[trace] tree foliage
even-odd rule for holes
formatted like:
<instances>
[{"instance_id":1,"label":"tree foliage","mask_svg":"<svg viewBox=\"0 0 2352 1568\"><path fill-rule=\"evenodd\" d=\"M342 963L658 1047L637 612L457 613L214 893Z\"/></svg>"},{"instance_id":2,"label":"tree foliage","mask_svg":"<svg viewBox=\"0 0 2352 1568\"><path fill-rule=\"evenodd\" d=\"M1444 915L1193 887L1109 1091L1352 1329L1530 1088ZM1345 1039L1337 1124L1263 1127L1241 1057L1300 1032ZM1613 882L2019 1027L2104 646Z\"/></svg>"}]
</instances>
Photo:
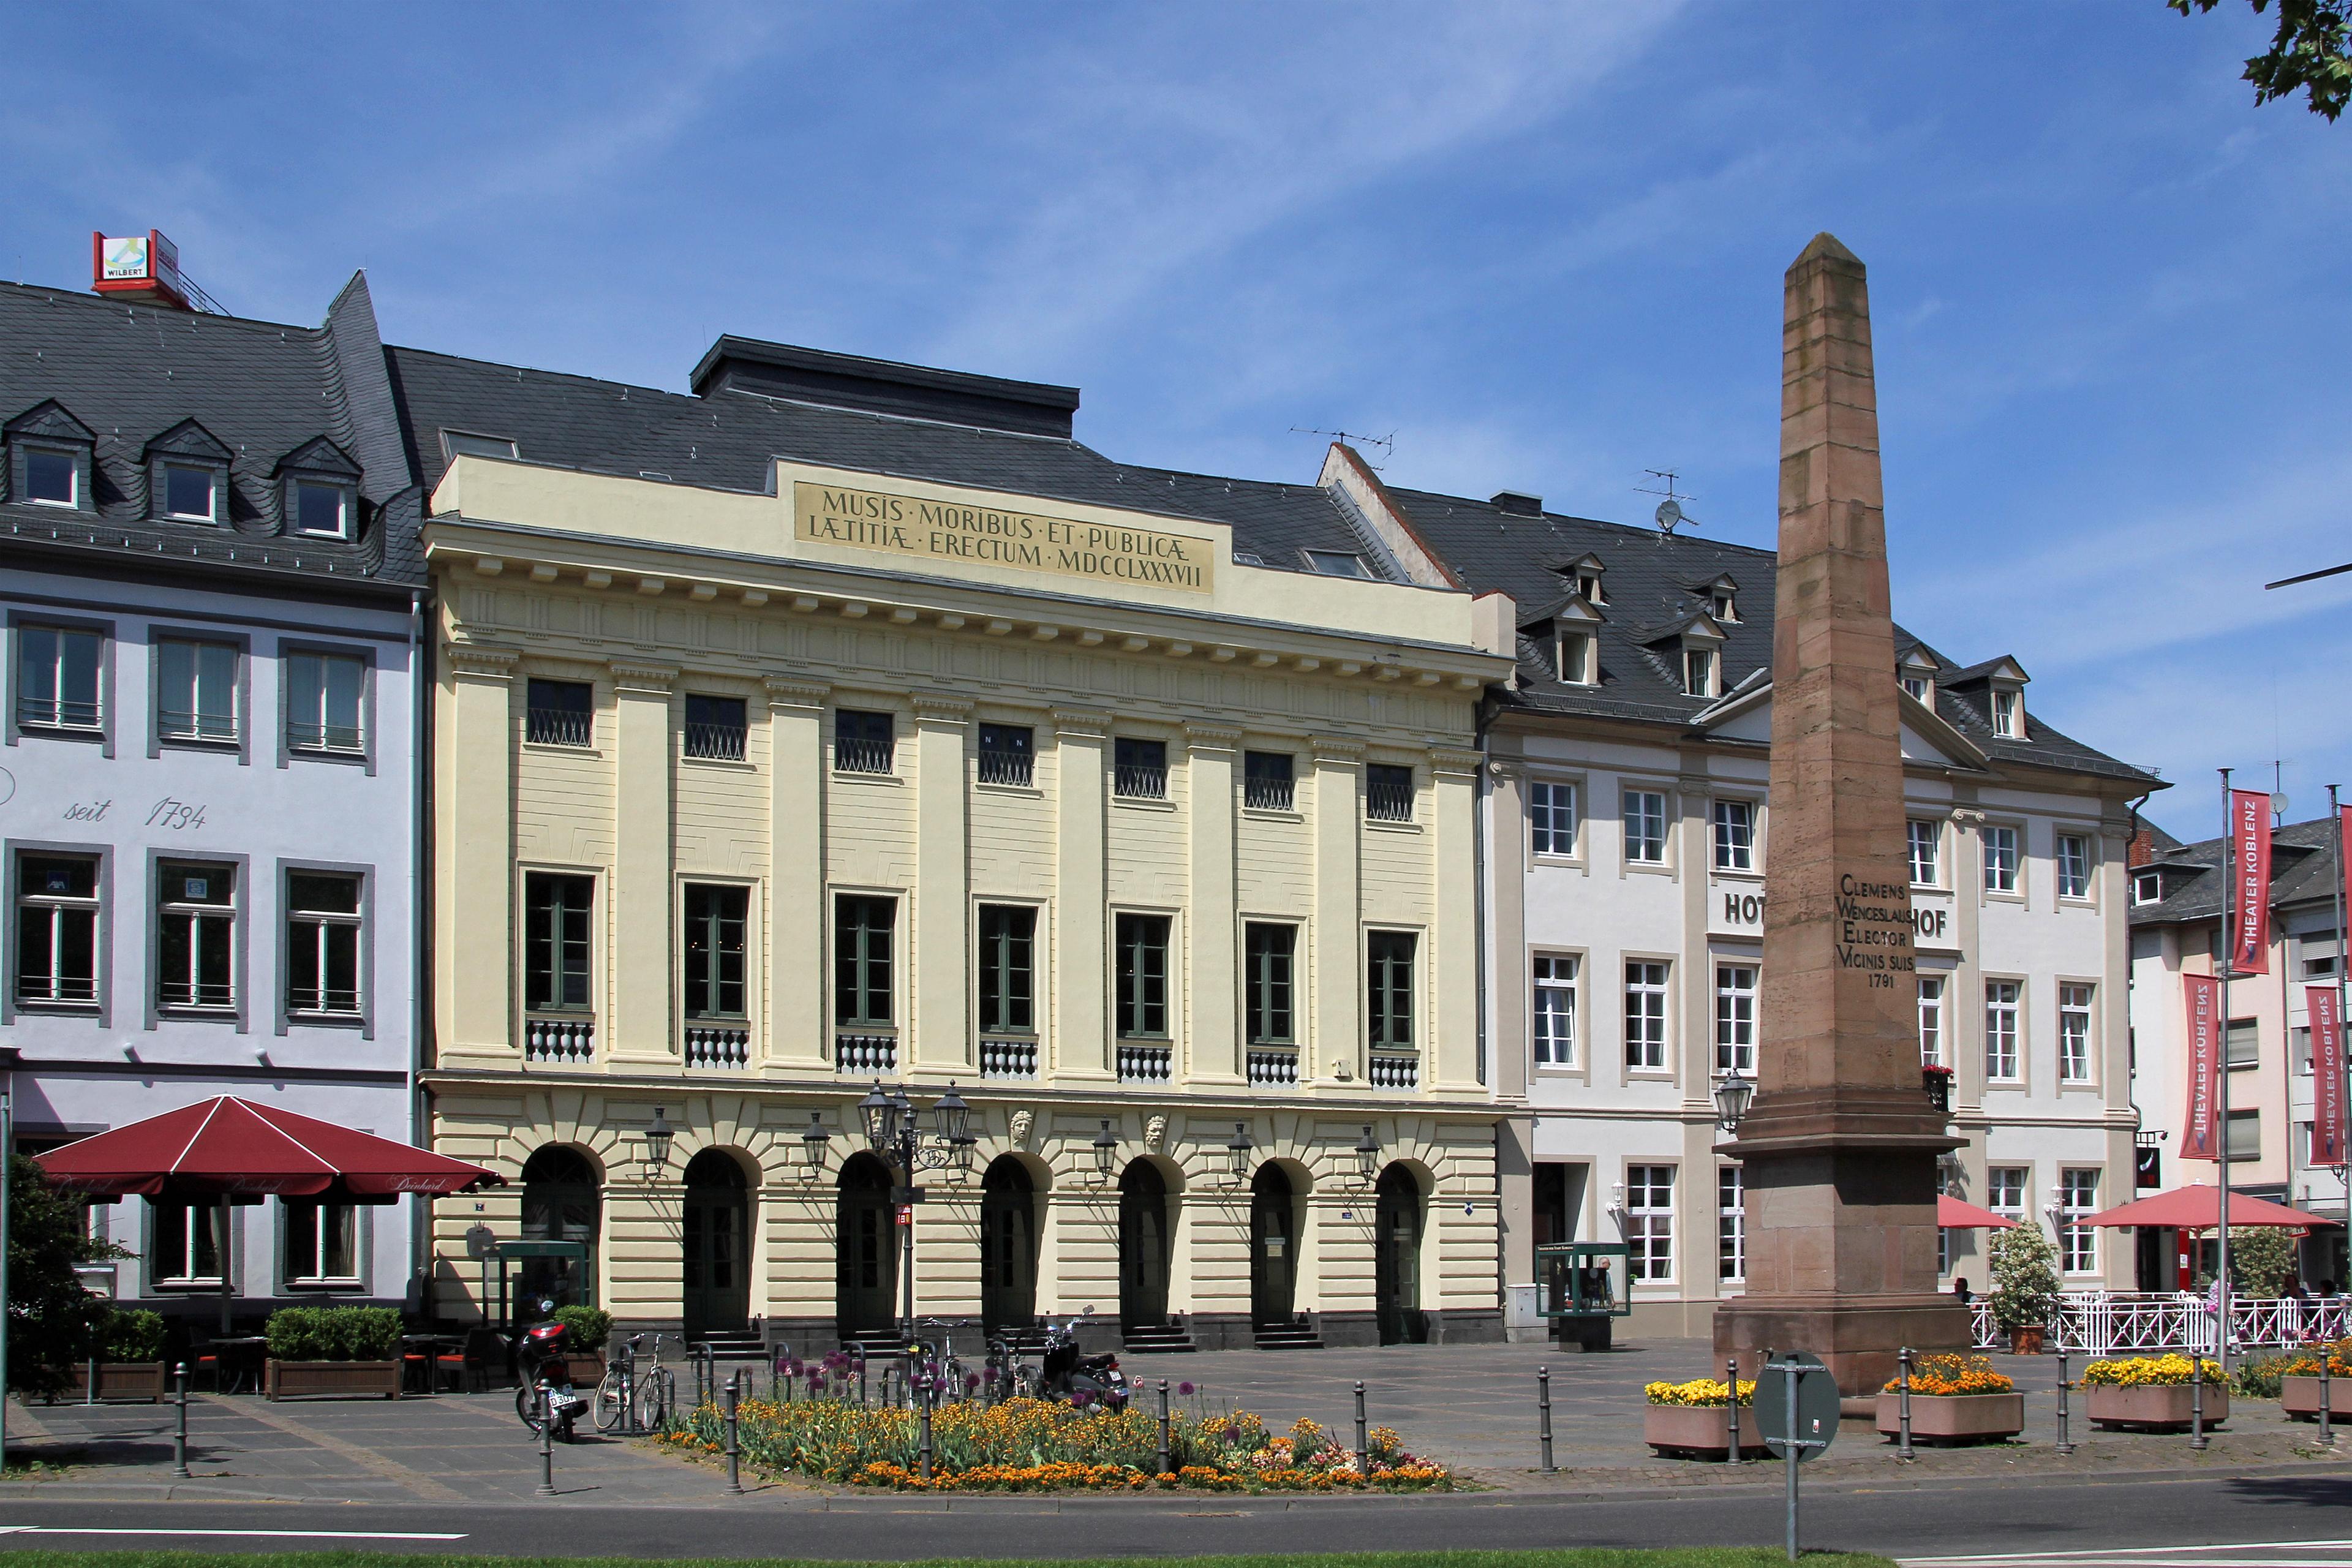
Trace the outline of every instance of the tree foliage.
<instances>
[{"instance_id":1,"label":"tree foliage","mask_svg":"<svg viewBox=\"0 0 2352 1568\"><path fill-rule=\"evenodd\" d=\"M100 1346L110 1328L113 1310L108 1302L89 1293L74 1272L75 1266L130 1256L121 1248L89 1234L84 1205L52 1186L33 1159L18 1153L8 1160L8 1195L6 1349L8 1381L12 1388L49 1393L64 1385L63 1369L81 1361Z\"/></svg>"},{"instance_id":2,"label":"tree foliage","mask_svg":"<svg viewBox=\"0 0 2352 1568\"><path fill-rule=\"evenodd\" d=\"M2004 1329L2046 1326L2061 1289L2055 1248L2039 1226L2030 1223L1994 1232L1990 1249L1993 1293L1991 1298L1994 1321Z\"/></svg>"},{"instance_id":3,"label":"tree foliage","mask_svg":"<svg viewBox=\"0 0 2352 1568\"><path fill-rule=\"evenodd\" d=\"M2278 1227L2232 1226L2230 1232L2230 1270L2233 1290L2251 1297L2270 1298L2281 1297L2298 1276L2295 1243Z\"/></svg>"},{"instance_id":4,"label":"tree foliage","mask_svg":"<svg viewBox=\"0 0 2352 1568\"><path fill-rule=\"evenodd\" d=\"M2255 87L2257 105L2306 92L2310 110L2333 122L2352 98L2352 0L2278 0L2276 30L2269 51L2246 60L2243 79ZM2214 10L2221 0L2165 0L2169 6L2185 16ZM2250 0L2255 14L2267 13L2271 0Z\"/></svg>"}]
</instances>

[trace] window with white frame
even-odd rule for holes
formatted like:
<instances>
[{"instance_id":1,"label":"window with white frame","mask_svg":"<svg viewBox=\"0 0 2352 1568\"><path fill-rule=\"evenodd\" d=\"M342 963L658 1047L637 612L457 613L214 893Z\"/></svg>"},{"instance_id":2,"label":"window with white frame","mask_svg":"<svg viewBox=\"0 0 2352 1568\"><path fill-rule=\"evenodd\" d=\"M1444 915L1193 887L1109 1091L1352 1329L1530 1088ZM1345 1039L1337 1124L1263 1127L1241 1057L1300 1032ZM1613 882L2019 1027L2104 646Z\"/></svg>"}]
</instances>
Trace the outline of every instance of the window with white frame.
<instances>
[{"instance_id":1,"label":"window with white frame","mask_svg":"<svg viewBox=\"0 0 2352 1568\"><path fill-rule=\"evenodd\" d=\"M1994 733L2003 738L2024 739L2021 692L2011 689L1994 689L1990 693L1990 711Z\"/></svg>"},{"instance_id":2,"label":"window with white frame","mask_svg":"<svg viewBox=\"0 0 2352 1568\"><path fill-rule=\"evenodd\" d=\"M1990 980L1986 983L1985 1029L1985 1073L1989 1080L2016 1081L2021 1078L2019 1043L2021 983L2010 980Z\"/></svg>"},{"instance_id":3,"label":"window with white frame","mask_svg":"<svg viewBox=\"0 0 2352 1568\"><path fill-rule=\"evenodd\" d=\"M1736 799L1716 799L1712 805L1712 840L1714 867L1719 870L1750 871L1755 868L1755 837L1756 806L1753 801Z\"/></svg>"},{"instance_id":4,"label":"window with white frame","mask_svg":"<svg viewBox=\"0 0 2352 1568\"><path fill-rule=\"evenodd\" d=\"M1533 1060L1540 1066L1569 1067L1575 1065L1576 1006L1580 959L1571 955L1538 955L1533 959L1532 1029Z\"/></svg>"},{"instance_id":5,"label":"window with white frame","mask_svg":"<svg viewBox=\"0 0 2352 1568\"><path fill-rule=\"evenodd\" d=\"M290 1200L285 1202L285 1275L288 1285L358 1284L357 1210L351 1203Z\"/></svg>"},{"instance_id":6,"label":"window with white frame","mask_svg":"<svg viewBox=\"0 0 2352 1568\"><path fill-rule=\"evenodd\" d=\"M1744 1176L1742 1167L1733 1163L1717 1167L1718 1251L1718 1280L1730 1282L1745 1280L1745 1258Z\"/></svg>"},{"instance_id":7,"label":"window with white frame","mask_svg":"<svg viewBox=\"0 0 2352 1568\"><path fill-rule=\"evenodd\" d=\"M1712 591L1710 596L1710 607L1712 615L1719 621L1737 623L1738 619L1734 591L1727 587L1718 586Z\"/></svg>"},{"instance_id":8,"label":"window with white frame","mask_svg":"<svg viewBox=\"0 0 2352 1568\"><path fill-rule=\"evenodd\" d=\"M159 734L165 740L234 742L239 734L237 692L238 648L231 644L171 638L160 640L157 648L158 689L156 716Z\"/></svg>"},{"instance_id":9,"label":"window with white frame","mask_svg":"<svg viewBox=\"0 0 2352 1568\"><path fill-rule=\"evenodd\" d=\"M211 468L180 464L163 465L163 515L175 520L210 521L215 521L215 472Z\"/></svg>"},{"instance_id":10,"label":"window with white frame","mask_svg":"<svg viewBox=\"0 0 2352 1568\"><path fill-rule=\"evenodd\" d=\"M1906 824L1907 847L1910 879L1913 886L1931 888L1940 886L1939 847L1939 823L1926 819L1909 819Z\"/></svg>"},{"instance_id":11,"label":"window with white frame","mask_svg":"<svg viewBox=\"0 0 2352 1568\"><path fill-rule=\"evenodd\" d=\"M221 1254L218 1228L221 1207L216 1202L160 1203L153 1205L152 1249L148 1269L152 1282L170 1286L219 1285L221 1278Z\"/></svg>"},{"instance_id":12,"label":"window with white frame","mask_svg":"<svg viewBox=\"0 0 2352 1568\"><path fill-rule=\"evenodd\" d=\"M2020 852L2018 829L2014 826L1995 825L1983 828L1983 886L1986 892L2009 894L2017 892Z\"/></svg>"},{"instance_id":13,"label":"window with white frame","mask_svg":"<svg viewBox=\"0 0 2352 1568\"><path fill-rule=\"evenodd\" d=\"M156 1003L161 1008L225 1010L236 1005L234 952L236 923L236 869L231 864L164 862L158 867Z\"/></svg>"},{"instance_id":14,"label":"window with white frame","mask_svg":"<svg viewBox=\"0 0 2352 1568\"><path fill-rule=\"evenodd\" d=\"M2059 898L2087 899L2091 893L2090 840L2086 836L2076 834L2059 834L2055 841L2056 891Z\"/></svg>"},{"instance_id":15,"label":"window with white frame","mask_svg":"<svg viewBox=\"0 0 2352 1568\"><path fill-rule=\"evenodd\" d=\"M2060 1172L2060 1195L2064 1219L2061 1250L2062 1271L2071 1274L2093 1273L2097 1267L2096 1229L2082 1222L2097 1209L2098 1170L2068 1168Z\"/></svg>"},{"instance_id":16,"label":"window with white frame","mask_svg":"<svg viewBox=\"0 0 2352 1568\"><path fill-rule=\"evenodd\" d=\"M1578 591L1587 603L1594 606L1604 606L1609 603L1604 587L1601 571L1596 568L1580 571L1575 575Z\"/></svg>"},{"instance_id":17,"label":"window with white frame","mask_svg":"<svg viewBox=\"0 0 2352 1568\"><path fill-rule=\"evenodd\" d=\"M1592 669L1594 639L1591 634L1579 631L1563 631L1559 634L1556 647L1556 665L1559 679L1565 683L1583 685L1596 684L1596 679Z\"/></svg>"},{"instance_id":18,"label":"window with white frame","mask_svg":"<svg viewBox=\"0 0 2352 1568\"><path fill-rule=\"evenodd\" d=\"M1684 658L1686 694L1707 698L1716 694L1717 656L1711 648L1700 647L1689 647L1685 648Z\"/></svg>"},{"instance_id":19,"label":"window with white frame","mask_svg":"<svg viewBox=\"0 0 2352 1568\"><path fill-rule=\"evenodd\" d=\"M1746 964L1717 964L1716 971L1716 1070L1733 1070L1751 1074L1755 1071L1757 967Z\"/></svg>"},{"instance_id":20,"label":"window with white frame","mask_svg":"<svg viewBox=\"0 0 2352 1568\"><path fill-rule=\"evenodd\" d=\"M1624 1007L1626 1063L1629 1068L1645 1070L1663 1070L1667 1067L1666 1040L1667 963L1636 959L1624 965Z\"/></svg>"},{"instance_id":21,"label":"window with white frame","mask_svg":"<svg viewBox=\"0 0 2352 1568\"><path fill-rule=\"evenodd\" d=\"M1945 1056L1945 1010L1947 980L1940 976L1920 976L1917 981L1917 1023L1922 1063L1926 1066L1947 1066Z\"/></svg>"},{"instance_id":22,"label":"window with white frame","mask_svg":"<svg viewBox=\"0 0 2352 1568\"><path fill-rule=\"evenodd\" d=\"M2162 892L2160 874L2153 871L2144 871L2136 874L2133 880L2133 903L2141 905L2161 901Z\"/></svg>"},{"instance_id":23,"label":"window with white frame","mask_svg":"<svg viewBox=\"0 0 2352 1568\"><path fill-rule=\"evenodd\" d=\"M79 505L77 457L71 452L42 447L29 447L25 450L23 464L26 500L37 503L70 507Z\"/></svg>"},{"instance_id":24,"label":"window with white frame","mask_svg":"<svg viewBox=\"0 0 2352 1568\"><path fill-rule=\"evenodd\" d=\"M2030 1167L1991 1166L1987 1169L1986 1208L2003 1217L2021 1222L2027 1214L2030 1181Z\"/></svg>"},{"instance_id":25,"label":"window with white frame","mask_svg":"<svg viewBox=\"0 0 2352 1568\"><path fill-rule=\"evenodd\" d=\"M2059 1077L2062 1082L2088 1082L2092 1079L2092 1027L2094 987L2087 984L2068 983L2058 986L2058 1018Z\"/></svg>"},{"instance_id":26,"label":"window with white frame","mask_svg":"<svg viewBox=\"0 0 2352 1568\"><path fill-rule=\"evenodd\" d=\"M19 851L17 858L17 923L16 998L20 1005L89 1008L97 1005L100 905L97 857L39 854Z\"/></svg>"},{"instance_id":27,"label":"window with white frame","mask_svg":"<svg viewBox=\"0 0 2352 1568\"><path fill-rule=\"evenodd\" d=\"M2314 1072L2312 1030L2306 1025L2292 1028L2290 1032L2291 1047L2294 1057L2295 1072L2302 1076L2309 1076Z\"/></svg>"},{"instance_id":28,"label":"window with white frame","mask_svg":"<svg viewBox=\"0 0 2352 1568\"><path fill-rule=\"evenodd\" d=\"M1665 1282L1674 1279L1673 1213L1675 1166L1668 1164L1643 1164L1626 1167L1626 1236L1629 1251L1629 1279L1633 1281Z\"/></svg>"},{"instance_id":29,"label":"window with white frame","mask_svg":"<svg viewBox=\"0 0 2352 1568\"><path fill-rule=\"evenodd\" d=\"M1914 675L1905 675L1899 678L1902 689L1915 700L1924 704L1928 700L1929 684L1926 678Z\"/></svg>"},{"instance_id":30,"label":"window with white frame","mask_svg":"<svg viewBox=\"0 0 2352 1568\"><path fill-rule=\"evenodd\" d=\"M1665 795L1661 792L1627 789L1621 795L1625 861L1633 864L1663 865L1666 857Z\"/></svg>"},{"instance_id":31,"label":"window with white frame","mask_svg":"<svg viewBox=\"0 0 2352 1568\"><path fill-rule=\"evenodd\" d=\"M1534 781L1529 784L1528 806L1532 852L1540 855L1572 856L1575 852L1578 820L1577 785L1571 782Z\"/></svg>"},{"instance_id":32,"label":"window with white frame","mask_svg":"<svg viewBox=\"0 0 2352 1568\"><path fill-rule=\"evenodd\" d=\"M361 883L357 875L314 872L289 872L287 880L287 1005L289 1013L355 1017L361 1011Z\"/></svg>"}]
</instances>

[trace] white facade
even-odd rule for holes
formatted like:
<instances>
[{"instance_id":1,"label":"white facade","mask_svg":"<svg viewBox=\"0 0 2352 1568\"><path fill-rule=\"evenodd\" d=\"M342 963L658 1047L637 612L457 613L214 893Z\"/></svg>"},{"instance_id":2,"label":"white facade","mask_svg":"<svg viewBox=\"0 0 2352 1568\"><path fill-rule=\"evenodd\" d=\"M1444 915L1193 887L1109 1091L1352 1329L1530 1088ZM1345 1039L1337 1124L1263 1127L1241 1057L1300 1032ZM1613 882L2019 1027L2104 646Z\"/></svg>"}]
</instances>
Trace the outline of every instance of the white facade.
<instances>
[{"instance_id":1,"label":"white facade","mask_svg":"<svg viewBox=\"0 0 2352 1568\"><path fill-rule=\"evenodd\" d=\"M1739 1292L1744 1245L1735 1164L1717 1156L1712 1077L1726 1066L1753 1073L1764 899L1769 884L1769 691L1719 705L1691 728L1526 712L1507 716L1492 732L1487 804L1490 1028L1500 1098L1526 1108L1523 1152L1506 1161L1507 1290L1521 1338L1542 1332L1529 1313L1537 1243L1622 1237L1633 1245L1635 1331L1706 1335L1715 1301ZM1906 802L1921 852L1914 889L1925 1057L1953 1069L1954 1132L1967 1140L1946 1189L1976 1204L2036 1218L2056 1196L2085 1211L2126 1199L2132 1171L2125 963L2124 805L2116 781L1993 763L1930 711L1906 699ZM2070 1232L2068 1284L2129 1283L2129 1250L2095 1231ZM1989 1284L1980 1234L1951 1231L1944 1279Z\"/></svg>"}]
</instances>

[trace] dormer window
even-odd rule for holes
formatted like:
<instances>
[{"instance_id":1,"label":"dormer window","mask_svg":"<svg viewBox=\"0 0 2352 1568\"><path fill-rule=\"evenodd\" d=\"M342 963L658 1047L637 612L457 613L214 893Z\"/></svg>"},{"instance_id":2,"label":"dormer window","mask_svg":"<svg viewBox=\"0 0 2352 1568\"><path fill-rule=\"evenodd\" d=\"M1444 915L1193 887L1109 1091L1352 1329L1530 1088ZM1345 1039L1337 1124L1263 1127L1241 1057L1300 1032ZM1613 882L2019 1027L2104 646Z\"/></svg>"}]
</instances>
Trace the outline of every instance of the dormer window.
<instances>
[{"instance_id":1,"label":"dormer window","mask_svg":"<svg viewBox=\"0 0 2352 1568\"><path fill-rule=\"evenodd\" d=\"M1719 621L1737 623L1738 619L1736 607L1736 595L1730 588L1719 587L1712 591L1710 597L1711 614Z\"/></svg>"},{"instance_id":2,"label":"dormer window","mask_svg":"<svg viewBox=\"0 0 2352 1568\"><path fill-rule=\"evenodd\" d=\"M2161 876L2156 871L2141 871L2134 875L2132 901L2136 906L2160 902L2162 896Z\"/></svg>"},{"instance_id":3,"label":"dormer window","mask_svg":"<svg viewBox=\"0 0 2352 1568\"><path fill-rule=\"evenodd\" d=\"M1372 575L1360 555L1351 552L1318 550L1303 551L1309 568L1319 574L1366 579Z\"/></svg>"},{"instance_id":4,"label":"dormer window","mask_svg":"<svg viewBox=\"0 0 2352 1568\"><path fill-rule=\"evenodd\" d=\"M1607 600L1601 572L1597 569L1579 570L1575 576L1577 590L1588 604L1597 606L1606 605Z\"/></svg>"},{"instance_id":5,"label":"dormer window","mask_svg":"<svg viewBox=\"0 0 2352 1568\"><path fill-rule=\"evenodd\" d=\"M52 398L8 420L5 426L9 499L24 502L86 510L93 508L95 433Z\"/></svg>"},{"instance_id":6,"label":"dormer window","mask_svg":"<svg viewBox=\"0 0 2352 1568\"><path fill-rule=\"evenodd\" d=\"M1990 712L1992 727L1995 734L2003 738L2023 740L2025 736L2021 693L2016 689L1995 688L1990 690Z\"/></svg>"},{"instance_id":7,"label":"dormer window","mask_svg":"<svg viewBox=\"0 0 2352 1568\"><path fill-rule=\"evenodd\" d=\"M208 468L167 463L163 467L163 514L177 521L216 521L215 474Z\"/></svg>"},{"instance_id":8,"label":"dormer window","mask_svg":"<svg viewBox=\"0 0 2352 1568\"><path fill-rule=\"evenodd\" d=\"M69 507L79 506L78 466L71 453L31 447L23 456L24 493L26 500L39 503Z\"/></svg>"},{"instance_id":9,"label":"dormer window","mask_svg":"<svg viewBox=\"0 0 2352 1568\"><path fill-rule=\"evenodd\" d=\"M1932 689L1931 684L1925 677L1909 674L1900 676L1900 684L1903 690L1916 700L1923 704L1929 703Z\"/></svg>"},{"instance_id":10,"label":"dormer window","mask_svg":"<svg viewBox=\"0 0 2352 1568\"><path fill-rule=\"evenodd\" d=\"M229 521L228 499L231 450L194 419L186 419L149 441L142 455L148 488L148 514L154 519L183 522L214 523Z\"/></svg>"},{"instance_id":11,"label":"dormer window","mask_svg":"<svg viewBox=\"0 0 2352 1568\"><path fill-rule=\"evenodd\" d=\"M1556 666L1559 679L1565 683L1581 685L1597 684L1593 668L1594 652L1594 637L1587 632L1563 630L1558 633L1556 646Z\"/></svg>"},{"instance_id":12,"label":"dormer window","mask_svg":"<svg viewBox=\"0 0 2352 1568\"><path fill-rule=\"evenodd\" d=\"M349 537L347 492L343 487L304 479L292 485L294 532L311 537L341 539Z\"/></svg>"},{"instance_id":13,"label":"dormer window","mask_svg":"<svg viewBox=\"0 0 2352 1568\"><path fill-rule=\"evenodd\" d=\"M1718 663L1716 652L1711 647L1685 646L1683 658L1686 694L1696 697L1711 697L1717 694L1717 678Z\"/></svg>"},{"instance_id":14,"label":"dormer window","mask_svg":"<svg viewBox=\"0 0 2352 1568\"><path fill-rule=\"evenodd\" d=\"M322 436L307 443L280 459L275 470L280 488L279 500L282 531L291 535L317 540L349 540L357 532L360 468L334 443Z\"/></svg>"}]
</instances>

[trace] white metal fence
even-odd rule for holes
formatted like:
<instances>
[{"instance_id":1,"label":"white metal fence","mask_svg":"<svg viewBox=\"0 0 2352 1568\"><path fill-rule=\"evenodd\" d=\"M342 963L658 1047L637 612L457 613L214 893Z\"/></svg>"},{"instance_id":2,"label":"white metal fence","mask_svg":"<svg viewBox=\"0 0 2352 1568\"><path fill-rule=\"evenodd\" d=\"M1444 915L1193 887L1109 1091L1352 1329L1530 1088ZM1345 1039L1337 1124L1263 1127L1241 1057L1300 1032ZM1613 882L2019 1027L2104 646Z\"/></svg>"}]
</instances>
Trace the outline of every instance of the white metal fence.
<instances>
[{"instance_id":1,"label":"white metal fence","mask_svg":"<svg viewBox=\"0 0 2352 1568\"><path fill-rule=\"evenodd\" d=\"M2063 1292L2049 1326L2049 1349L2101 1355L2127 1352L2192 1348L2209 1354L2217 1351L2214 1316L2208 1297L2191 1292ZM2321 1299L2234 1299L2230 1305L2232 1347L2282 1346L2352 1335L2352 1297ZM1996 1326L1990 1299L1979 1297L1971 1305L1973 1343L1979 1350L2004 1348L2009 1336Z\"/></svg>"}]
</instances>

